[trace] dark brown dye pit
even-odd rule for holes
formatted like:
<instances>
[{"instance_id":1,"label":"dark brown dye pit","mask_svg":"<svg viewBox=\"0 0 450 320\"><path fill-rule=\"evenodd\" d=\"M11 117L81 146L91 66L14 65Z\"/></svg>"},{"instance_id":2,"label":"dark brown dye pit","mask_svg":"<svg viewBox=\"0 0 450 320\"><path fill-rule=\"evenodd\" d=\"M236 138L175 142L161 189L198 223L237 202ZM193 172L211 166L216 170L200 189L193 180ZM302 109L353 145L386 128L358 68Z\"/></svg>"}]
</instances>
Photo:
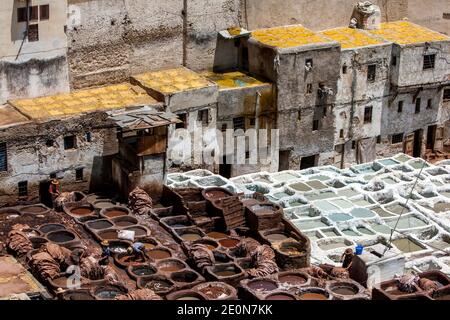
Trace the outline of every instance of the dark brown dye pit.
<instances>
[{"instance_id":1,"label":"dark brown dye pit","mask_svg":"<svg viewBox=\"0 0 450 320\"><path fill-rule=\"evenodd\" d=\"M97 230L106 229L112 227L113 225L110 221L104 220L100 220L98 221L94 221L87 223L88 227Z\"/></svg>"},{"instance_id":2,"label":"dark brown dye pit","mask_svg":"<svg viewBox=\"0 0 450 320\"><path fill-rule=\"evenodd\" d=\"M95 300L95 298L87 292L72 292L64 294L64 299L67 300Z\"/></svg>"},{"instance_id":3,"label":"dark brown dye pit","mask_svg":"<svg viewBox=\"0 0 450 320\"><path fill-rule=\"evenodd\" d=\"M159 249L155 249L153 250L149 250L147 253L148 256L153 259L158 260L169 258L171 257L171 253L168 251Z\"/></svg>"},{"instance_id":4,"label":"dark brown dye pit","mask_svg":"<svg viewBox=\"0 0 450 320\"><path fill-rule=\"evenodd\" d=\"M265 292L274 290L278 288L278 287L275 283L268 281L254 281L248 283L248 287L253 290Z\"/></svg>"},{"instance_id":5,"label":"dark brown dye pit","mask_svg":"<svg viewBox=\"0 0 450 320\"><path fill-rule=\"evenodd\" d=\"M47 236L47 238L51 241L58 243L62 243L74 240L75 238L73 234L69 232L65 231L54 231L56 232L49 233Z\"/></svg>"},{"instance_id":6,"label":"dark brown dye pit","mask_svg":"<svg viewBox=\"0 0 450 320\"><path fill-rule=\"evenodd\" d=\"M181 235L181 238L185 241L194 241L200 239L201 239L201 235L200 235L196 233L185 233Z\"/></svg>"},{"instance_id":7,"label":"dark brown dye pit","mask_svg":"<svg viewBox=\"0 0 450 320\"><path fill-rule=\"evenodd\" d=\"M201 300L197 297L191 296L186 296L178 298L175 300Z\"/></svg>"},{"instance_id":8,"label":"dark brown dye pit","mask_svg":"<svg viewBox=\"0 0 450 320\"><path fill-rule=\"evenodd\" d=\"M297 285L306 283L306 279L303 277L296 275L286 275L279 278L279 280L280 282L285 283L292 285Z\"/></svg>"},{"instance_id":9,"label":"dark brown dye pit","mask_svg":"<svg viewBox=\"0 0 450 320\"><path fill-rule=\"evenodd\" d=\"M66 228L62 225L56 224L48 224L40 227L39 230L44 233L47 233L60 230L64 230Z\"/></svg>"},{"instance_id":10,"label":"dark brown dye pit","mask_svg":"<svg viewBox=\"0 0 450 320\"><path fill-rule=\"evenodd\" d=\"M280 294L276 294L268 296L265 300L295 300L294 298L288 295Z\"/></svg>"},{"instance_id":11,"label":"dark brown dye pit","mask_svg":"<svg viewBox=\"0 0 450 320\"><path fill-rule=\"evenodd\" d=\"M207 191L205 194L205 196L209 199L219 199L224 197L228 197L229 195L226 193L222 191L218 190L213 190L215 191Z\"/></svg>"},{"instance_id":12,"label":"dark brown dye pit","mask_svg":"<svg viewBox=\"0 0 450 320\"><path fill-rule=\"evenodd\" d=\"M121 216L125 216L128 214L124 211L118 210L109 210L104 213L104 215L110 218L112 218Z\"/></svg>"},{"instance_id":13,"label":"dark brown dye pit","mask_svg":"<svg viewBox=\"0 0 450 320\"><path fill-rule=\"evenodd\" d=\"M215 231L207 233L207 236L214 239L221 239L229 237L227 236L229 235L220 232L216 232Z\"/></svg>"},{"instance_id":14,"label":"dark brown dye pit","mask_svg":"<svg viewBox=\"0 0 450 320\"><path fill-rule=\"evenodd\" d=\"M145 284L145 288L151 289L157 293L159 292L163 292L169 290L172 286L172 284L170 282L162 280L151 280Z\"/></svg>"},{"instance_id":15,"label":"dark brown dye pit","mask_svg":"<svg viewBox=\"0 0 450 320\"><path fill-rule=\"evenodd\" d=\"M353 289L352 288L343 286L344 287L341 287L333 288L332 291L337 294L344 295L355 295L357 292Z\"/></svg>"},{"instance_id":16,"label":"dark brown dye pit","mask_svg":"<svg viewBox=\"0 0 450 320\"><path fill-rule=\"evenodd\" d=\"M272 242L273 241L279 241L284 240L288 238L285 234L279 233L273 233L275 234L270 234L266 236L268 240Z\"/></svg>"},{"instance_id":17,"label":"dark brown dye pit","mask_svg":"<svg viewBox=\"0 0 450 320\"><path fill-rule=\"evenodd\" d=\"M158 267L159 270L165 272L172 272L179 271L185 268L184 264L178 261L166 261L168 262L161 263Z\"/></svg>"},{"instance_id":18,"label":"dark brown dye pit","mask_svg":"<svg viewBox=\"0 0 450 320\"><path fill-rule=\"evenodd\" d=\"M100 233L99 234L100 237L105 240L116 240L118 239L118 235L116 230L107 230L109 231L104 231Z\"/></svg>"},{"instance_id":19,"label":"dark brown dye pit","mask_svg":"<svg viewBox=\"0 0 450 320\"><path fill-rule=\"evenodd\" d=\"M123 221L117 221L115 222L116 226L121 227L126 227L135 225L137 223L135 223L131 221L127 221L121 220Z\"/></svg>"},{"instance_id":20,"label":"dark brown dye pit","mask_svg":"<svg viewBox=\"0 0 450 320\"><path fill-rule=\"evenodd\" d=\"M71 212L71 214L78 216L84 216L92 214L92 210L88 208L80 207L78 208L73 209L69 212Z\"/></svg>"},{"instance_id":21,"label":"dark brown dye pit","mask_svg":"<svg viewBox=\"0 0 450 320\"><path fill-rule=\"evenodd\" d=\"M233 269L226 269L224 270L214 271L214 274L221 277L227 277L232 276L237 274L237 272Z\"/></svg>"},{"instance_id":22,"label":"dark brown dye pit","mask_svg":"<svg viewBox=\"0 0 450 320\"><path fill-rule=\"evenodd\" d=\"M194 272L190 271L183 271L181 272L173 273L171 279L176 282L189 283L191 283L197 280L198 279L198 275Z\"/></svg>"},{"instance_id":23,"label":"dark brown dye pit","mask_svg":"<svg viewBox=\"0 0 450 320\"><path fill-rule=\"evenodd\" d=\"M198 290L202 293L205 294L208 298L212 299L216 299L221 298L228 296L228 294L225 289L218 286L207 286L209 287L204 287Z\"/></svg>"},{"instance_id":24,"label":"dark brown dye pit","mask_svg":"<svg viewBox=\"0 0 450 320\"><path fill-rule=\"evenodd\" d=\"M229 248L231 248L236 247L239 243L241 241L234 239L223 239L218 242L224 247Z\"/></svg>"},{"instance_id":25,"label":"dark brown dye pit","mask_svg":"<svg viewBox=\"0 0 450 320\"><path fill-rule=\"evenodd\" d=\"M155 274L155 270L152 267L148 266L136 266L132 268L132 273L138 276L146 276Z\"/></svg>"},{"instance_id":26,"label":"dark brown dye pit","mask_svg":"<svg viewBox=\"0 0 450 320\"><path fill-rule=\"evenodd\" d=\"M145 260L141 258L143 257L130 256L126 255L121 257L120 256L119 261L123 264L133 264L145 262Z\"/></svg>"},{"instance_id":27,"label":"dark brown dye pit","mask_svg":"<svg viewBox=\"0 0 450 320\"><path fill-rule=\"evenodd\" d=\"M23 207L22 212L37 214L35 213L41 213L47 210L46 208L39 206L32 206L24 208Z\"/></svg>"},{"instance_id":28,"label":"dark brown dye pit","mask_svg":"<svg viewBox=\"0 0 450 320\"><path fill-rule=\"evenodd\" d=\"M324 294L316 293L304 293L299 296L300 301L301 300L327 300L327 298Z\"/></svg>"},{"instance_id":29,"label":"dark brown dye pit","mask_svg":"<svg viewBox=\"0 0 450 320\"><path fill-rule=\"evenodd\" d=\"M135 236L143 236L147 235L147 230L143 228L139 227L131 227L126 229L127 230L133 231L135 232Z\"/></svg>"}]
</instances>

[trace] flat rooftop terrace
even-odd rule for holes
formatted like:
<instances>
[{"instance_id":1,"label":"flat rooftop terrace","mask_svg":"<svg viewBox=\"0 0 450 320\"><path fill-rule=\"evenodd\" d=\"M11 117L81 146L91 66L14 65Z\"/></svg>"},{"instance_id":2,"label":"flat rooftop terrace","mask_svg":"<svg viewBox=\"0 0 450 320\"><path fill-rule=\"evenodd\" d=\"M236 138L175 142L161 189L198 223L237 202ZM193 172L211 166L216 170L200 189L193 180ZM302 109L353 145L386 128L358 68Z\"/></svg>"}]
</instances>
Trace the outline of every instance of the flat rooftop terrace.
<instances>
[{"instance_id":1,"label":"flat rooftop terrace","mask_svg":"<svg viewBox=\"0 0 450 320\"><path fill-rule=\"evenodd\" d=\"M0 105L0 127L5 127L11 125L20 124L28 121L28 118L9 105Z\"/></svg>"},{"instance_id":2,"label":"flat rooftop terrace","mask_svg":"<svg viewBox=\"0 0 450 320\"><path fill-rule=\"evenodd\" d=\"M216 83L220 89L228 89L241 88L254 87L264 85L268 85L271 83L261 81L257 79L239 71L233 72L219 73L209 72L205 72L203 75L209 80Z\"/></svg>"},{"instance_id":3,"label":"flat rooftop terrace","mask_svg":"<svg viewBox=\"0 0 450 320\"><path fill-rule=\"evenodd\" d=\"M368 46L379 45L387 44L387 42L372 35L363 30L350 28L346 27L340 27L326 30L319 32L324 36L340 43L342 49L350 49Z\"/></svg>"}]
</instances>

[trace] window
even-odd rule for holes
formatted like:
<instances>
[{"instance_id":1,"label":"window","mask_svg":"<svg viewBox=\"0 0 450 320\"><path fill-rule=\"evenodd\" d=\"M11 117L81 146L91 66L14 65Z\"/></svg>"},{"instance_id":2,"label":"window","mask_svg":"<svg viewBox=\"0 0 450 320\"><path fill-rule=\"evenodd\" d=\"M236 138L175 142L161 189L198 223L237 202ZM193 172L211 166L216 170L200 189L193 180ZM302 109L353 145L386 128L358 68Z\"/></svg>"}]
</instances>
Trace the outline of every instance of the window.
<instances>
[{"instance_id":1,"label":"window","mask_svg":"<svg viewBox=\"0 0 450 320\"><path fill-rule=\"evenodd\" d=\"M46 146L49 147L53 147L54 143L54 140L50 139L49 138L46 142Z\"/></svg>"},{"instance_id":2,"label":"window","mask_svg":"<svg viewBox=\"0 0 450 320\"><path fill-rule=\"evenodd\" d=\"M7 171L7 152L6 143L0 143L0 171Z\"/></svg>"},{"instance_id":3,"label":"window","mask_svg":"<svg viewBox=\"0 0 450 320\"><path fill-rule=\"evenodd\" d=\"M395 66L397 65L397 56L393 56L392 59L392 65Z\"/></svg>"},{"instance_id":4,"label":"window","mask_svg":"<svg viewBox=\"0 0 450 320\"><path fill-rule=\"evenodd\" d=\"M398 113L402 113L403 109L403 107L404 101L398 101L398 110L397 108Z\"/></svg>"},{"instance_id":5,"label":"window","mask_svg":"<svg viewBox=\"0 0 450 320\"><path fill-rule=\"evenodd\" d=\"M83 179L83 168L78 168L80 169L76 169L75 174L76 181L82 181Z\"/></svg>"},{"instance_id":6,"label":"window","mask_svg":"<svg viewBox=\"0 0 450 320\"><path fill-rule=\"evenodd\" d=\"M30 42L34 42L39 41L39 29L38 24L32 24L34 25L29 25L28 30L28 41Z\"/></svg>"},{"instance_id":7,"label":"window","mask_svg":"<svg viewBox=\"0 0 450 320\"><path fill-rule=\"evenodd\" d=\"M427 101L427 105L426 109L432 109L432 99L428 99Z\"/></svg>"},{"instance_id":8,"label":"window","mask_svg":"<svg viewBox=\"0 0 450 320\"><path fill-rule=\"evenodd\" d=\"M398 133L400 134L396 134L392 135L392 144L400 143L403 142L403 133Z\"/></svg>"},{"instance_id":9,"label":"window","mask_svg":"<svg viewBox=\"0 0 450 320\"><path fill-rule=\"evenodd\" d=\"M76 148L76 137L74 136L68 136L64 137L64 148L65 150L74 149Z\"/></svg>"},{"instance_id":10,"label":"window","mask_svg":"<svg viewBox=\"0 0 450 320\"><path fill-rule=\"evenodd\" d=\"M227 125L225 122L223 125L222 123L221 129L222 131L226 131L227 129Z\"/></svg>"},{"instance_id":11,"label":"window","mask_svg":"<svg viewBox=\"0 0 450 320\"><path fill-rule=\"evenodd\" d=\"M245 121L244 117L236 117L238 118L233 118L233 126L235 130L237 129L241 129L245 130Z\"/></svg>"},{"instance_id":12,"label":"window","mask_svg":"<svg viewBox=\"0 0 450 320\"><path fill-rule=\"evenodd\" d=\"M39 18L39 7L37 6L33 6L29 7L29 14L30 20L38 20Z\"/></svg>"},{"instance_id":13,"label":"window","mask_svg":"<svg viewBox=\"0 0 450 320\"><path fill-rule=\"evenodd\" d=\"M305 66L308 71L311 69L312 69L313 65L313 59L309 58L311 59L306 59L305 62Z\"/></svg>"},{"instance_id":14,"label":"window","mask_svg":"<svg viewBox=\"0 0 450 320\"><path fill-rule=\"evenodd\" d=\"M25 7L21 8L18 8L17 15L18 20L16 20L20 23L21 22L26 22L27 20L27 8Z\"/></svg>"},{"instance_id":15,"label":"window","mask_svg":"<svg viewBox=\"0 0 450 320\"><path fill-rule=\"evenodd\" d=\"M40 20L48 20L49 18L50 13L49 10L49 5L40 5L40 10L39 8L40 14Z\"/></svg>"},{"instance_id":16,"label":"window","mask_svg":"<svg viewBox=\"0 0 450 320\"><path fill-rule=\"evenodd\" d=\"M344 130L342 129L340 129L339 136L341 139L344 138Z\"/></svg>"},{"instance_id":17,"label":"window","mask_svg":"<svg viewBox=\"0 0 450 320\"><path fill-rule=\"evenodd\" d=\"M301 121L301 110L298 110L297 113L297 121Z\"/></svg>"},{"instance_id":18,"label":"window","mask_svg":"<svg viewBox=\"0 0 450 320\"><path fill-rule=\"evenodd\" d=\"M374 82L376 77L376 65L369 65L368 68L367 77L367 81L370 82Z\"/></svg>"},{"instance_id":19,"label":"window","mask_svg":"<svg viewBox=\"0 0 450 320\"><path fill-rule=\"evenodd\" d=\"M91 142L92 140L91 132L86 132L86 133L85 137L87 142Z\"/></svg>"},{"instance_id":20,"label":"window","mask_svg":"<svg viewBox=\"0 0 450 320\"><path fill-rule=\"evenodd\" d=\"M435 65L435 59L436 55L435 54L432 54L428 55L424 55L423 64L423 70L432 69L434 69Z\"/></svg>"},{"instance_id":21,"label":"window","mask_svg":"<svg viewBox=\"0 0 450 320\"><path fill-rule=\"evenodd\" d=\"M198 121L201 121L203 126L207 126L209 122L209 109L204 109L206 110L199 110L198 113Z\"/></svg>"},{"instance_id":22,"label":"window","mask_svg":"<svg viewBox=\"0 0 450 320\"><path fill-rule=\"evenodd\" d=\"M371 106L367 106L369 107L365 107L364 112L364 123L371 123L372 121L372 115L373 107Z\"/></svg>"},{"instance_id":23,"label":"window","mask_svg":"<svg viewBox=\"0 0 450 320\"><path fill-rule=\"evenodd\" d=\"M187 128L187 114L185 113L180 113L182 114L177 114L177 115L182 122L178 123L176 123L176 129L183 128Z\"/></svg>"},{"instance_id":24,"label":"window","mask_svg":"<svg viewBox=\"0 0 450 320\"><path fill-rule=\"evenodd\" d=\"M313 124L312 129L314 131L319 130L319 120L313 120Z\"/></svg>"},{"instance_id":25,"label":"window","mask_svg":"<svg viewBox=\"0 0 450 320\"><path fill-rule=\"evenodd\" d=\"M376 141L377 144L380 144L381 142L381 135L378 135Z\"/></svg>"},{"instance_id":26,"label":"window","mask_svg":"<svg viewBox=\"0 0 450 320\"><path fill-rule=\"evenodd\" d=\"M18 183L18 196L20 197L24 197L28 196L28 181L22 181Z\"/></svg>"},{"instance_id":27,"label":"window","mask_svg":"<svg viewBox=\"0 0 450 320\"><path fill-rule=\"evenodd\" d=\"M347 67L345 64L342 68L342 73L345 74L347 73Z\"/></svg>"},{"instance_id":28,"label":"window","mask_svg":"<svg viewBox=\"0 0 450 320\"><path fill-rule=\"evenodd\" d=\"M450 89L444 89L443 96L443 100L447 101L450 100Z\"/></svg>"},{"instance_id":29,"label":"window","mask_svg":"<svg viewBox=\"0 0 450 320\"><path fill-rule=\"evenodd\" d=\"M253 117L249 119L249 125L251 126L255 126L256 121L255 118L254 119Z\"/></svg>"},{"instance_id":30,"label":"window","mask_svg":"<svg viewBox=\"0 0 450 320\"><path fill-rule=\"evenodd\" d=\"M356 148L356 141L354 140L353 139L351 148L354 149Z\"/></svg>"},{"instance_id":31,"label":"window","mask_svg":"<svg viewBox=\"0 0 450 320\"><path fill-rule=\"evenodd\" d=\"M415 112L416 114L420 113L421 103L421 98L416 98L415 107Z\"/></svg>"},{"instance_id":32,"label":"window","mask_svg":"<svg viewBox=\"0 0 450 320\"><path fill-rule=\"evenodd\" d=\"M313 89L312 88L312 84L310 83L307 84L307 89L306 90L307 94L311 94Z\"/></svg>"}]
</instances>

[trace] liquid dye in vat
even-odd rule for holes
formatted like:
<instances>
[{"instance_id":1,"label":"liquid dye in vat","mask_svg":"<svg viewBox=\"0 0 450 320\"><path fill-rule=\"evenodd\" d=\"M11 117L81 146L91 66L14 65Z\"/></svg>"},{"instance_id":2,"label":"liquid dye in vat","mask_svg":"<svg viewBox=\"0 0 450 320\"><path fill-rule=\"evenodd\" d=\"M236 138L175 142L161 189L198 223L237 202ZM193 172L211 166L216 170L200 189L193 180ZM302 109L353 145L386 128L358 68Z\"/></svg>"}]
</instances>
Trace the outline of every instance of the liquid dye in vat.
<instances>
[{"instance_id":1,"label":"liquid dye in vat","mask_svg":"<svg viewBox=\"0 0 450 320\"><path fill-rule=\"evenodd\" d=\"M379 160L380 163L386 166L389 166L398 164L398 162L392 159L388 159L390 158L386 159Z\"/></svg>"},{"instance_id":2,"label":"liquid dye in vat","mask_svg":"<svg viewBox=\"0 0 450 320\"><path fill-rule=\"evenodd\" d=\"M304 183L300 182L298 183L297 183L289 185L292 189L297 190L295 191L306 192L311 190L313 189Z\"/></svg>"},{"instance_id":3,"label":"liquid dye in vat","mask_svg":"<svg viewBox=\"0 0 450 320\"><path fill-rule=\"evenodd\" d=\"M284 192L279 192L272 195L276 198L279 199L290 196L288 193Z\"/></svg>"},{"instance_id":4,"label":"liquid dye in vat","mask_svg":"<svg viewBox=\"0 0 450 320\"><path fill-rule=\"evenodd\" d=\"M306 184L307 184L311 187L315 189L319 189L318 190L327 188L327 186L320 181L318 180L310 180L312 181L307 181Z\"/></svg>"},{"instance_id":5,"label":"liquid dye in vat","mask_svg":"<svg viewBox=\"0 0 450 320\"><path fill-rule=\"evenodd\" d=\"M407 229L421 227L427 226L427 223L426 223L422 220L414 216L403 216L398 220L397 229ZM393 219L391 220L386 222L386 223L389 227L394 228L396 223L397 223L397 219Z\"/></svg>"},{"instance_id":6,"label":"liquid dye in vat","mask_svg":"<svg viewBox=\"0 0 450 320\"><path fill-rule=\"evenodd\" d=\"M323 250L326 251L339 248L346 247L349 245L342 239L338 239L334 240L335 239L328 241L325 242L325 241L317 245Z\"/></svg>"},{"instance_id":7,"label":"liquid dye in vat","mask_svg":"<svg viewBox=\"0 0 450 320\"><path fill-rule=\"evenodd\" d=\"M404 239L397 239L392 241L393 244L401 251L405 253L409 253L419 251L425 249L414 242L407 238L402 238Z\"/></svg>"},{"instance_id":8,"label":"liquid dye in vat","mask_svg":"<svg viewBox=\"0 0 450 320\"><path fill-rule=\"evenodd\" d=\"M405 162L411 159L412 158L406 155L402 154L400 155L399 155L396 157L394 159L401 162Z\"/></svg>"},{"instance_id":9,"label":"liquid dye in vat","mask_svg":"<svg viewBox=\"0 0 450 320\"><path fill-rule=\"evenodd\" d=\"M394 214L387 212L387 211L380 207L378 207L370 209L375 212L381 217L393 217L394 215Z\"/></svg>"},{"instance_id":10,"label":"liquid dye in vat","mask_svg":"<svg viewBox=\"0 0 450 320\"><path fill-rule=\"evenodd\" d=\"M351 229L346 229L341 231L344 235L355 237L359 236L360 235Z\"/></svg>"},{"instance_id":11,"label":"liquid dye in vat","mask_svg":"<svg viewBox=\"0 0 450 320\"><path fill-rule=\"evenodd\" d=\"M390 234L392 229L388 226L383 224L371 224L370 227L375 231L382 234Z\"/></svg>"},{"instance_id":12,"label":"liquid dye in vat","mask_svg":"<svg viewBox=\"0 0 450 320\"><path fill-rule=\"evenodd\" d=\"M325 191L327 192L312 193L303 195L310 201L321 200L331 198L336 196L336 194L334 192L330 191Z\"/></svg>"},{"instance_id":13,"label":"liquid dye in vat","mask_svg":"<svg viewBox=\"0 0 450 320\"><path fill-rule=\"evenodd\" d=\"M365 207L370 205L372 204L368 201L364 199L350 199L351 202L358 206Z\"/></svg>"},{"instance_id":14,"label":"liquid dye in vat","mask_svg":"<svg viewBox=\"0 0 450 320\"><path fill-rule=\"evenodd\" d=\"M329 202L328 201L320 200L321 201L316 201L314 204L319 210L324 211L337 211L340 209Z\"/></svg>"},{"instance_id":15,"label":"liquid dye in vat","mask_svg":"<svg viewBox=\"0 0 450 320\"><path fill-rule=\"evenodd\" d=\"M397 204L387 206L386 209L389 211L398 215L407 213L410 211L406 206L397 203Z\"/></svg>"},{"instance_id":16,"label":"liquid dye in vat","mask_svg":"<svg viewBox=\"0 0 450 320\"><path fill-rule=\"evenodd\" d=\"M346 200L342 199L337 199L335 200L331 200L330 202L338 206L343 209L348 209L353 207L353 204L350 202Z\"/></svg>"},{"instance_id":17,"label":"liquid dye in vat","mask_svg":"<svg viewBox=\"0 0 450 320\"><path fill-rule=\"evenodd\" d=\"M332 237L339 236L339 234L336 230L332 229L330 230L321 230L322 233L327 237Z\"/></svg>"},{"instance_id":18,"label":"liquid dye in vat","mask_svg":"<svg viewBox=\"0 0 450 320\"><path fill-rule=\"evenodd\" d=\"M359 194L359 193L352 189L341 189L343 190L338 190L337 193L339 196L350 197L354 196Z\"/></svg>"},{"instance_id":19,"label":"liquid dye in vat","mask_svg":"<svg viewBox=\"0 0 450 320\"><path fill-rule=\"evenodd\" d=\"M370 235L374 235L374 233L365 227L357 227L357 231L361 233L361 234Z\"/></svg>"},{"instance_id":20,"label":"liquid dye in vat","mask_svg":"<svg viewBox=\"0 0 450 320\"><path fill-rule=\"evenodd\" d=\"M315 175L308 178L311 180L314 180L325 181L330 179L331 178L325 175Z\"/></svg>"},{"instance_id":21,"label":"liquid dye in vat","mask_svg":"<svg viewBox=\"0 0 450 320\"><path fill-rule=\"evenodd\" d=\"M350 211L350 213L351 215L356 218L371 218L375 217L375 215L371 210L364 208L355 208Z\"/></svg>"},{"instance_id":22,"label":"liquid dye in vat","mask_svg":"<svg viewBox=\"0 0 450 320\"><path fill-rule=\"evenodd\" d=\"M272 176L272 180L273 179L277 182L283 182L298 178L298 177L292 174L288 173L280 173L282 174Z\"/></svg>"},{"instance_id":23,"label":"liquid dye in vat","mask_svg":"<svg viewBox=\"0 0 450 320\"><path fill-rule=\"evenodd\" d=\"M331 220L337 222L341 222L351 220L353 217L347 214L343 213L342 213L336 212L338 213L333 213L328 215L327 217Z\"/></svg>"},{"instance_id":24,"label":"liquid dye in vat","mask_svg":"<svg viewBox=\"0 0 450 320\"><path fill-rule=\"evenodd\" d=\"M295 221L294 224L301 230L308 230L326 227L328 226L327 224L320 220L304 220L302 221Z\"/></svg>"},{"instance_id":25,"label":"liquid dye in vat","mask_svg":"<svg viewBox=\"0 0 450 320\"><path fill-rule=\"evenodd\" d=\"M413 161L409 162L409 165L415 169L421 169L422 167L422 166L427 169L428 165L422 161Z\"/></svg>"},{"instance_id":26,"label":"liquid dye in vat","mask_svg":"<svg viewBox=\"0 0 450 320\"><path fill-rule=\"evenodd\" d=\"M382 182L383 181L388 184L394 184L398 183L393 179L388 177L384 178L382 178Z\"/></svg>"}]
</instances>

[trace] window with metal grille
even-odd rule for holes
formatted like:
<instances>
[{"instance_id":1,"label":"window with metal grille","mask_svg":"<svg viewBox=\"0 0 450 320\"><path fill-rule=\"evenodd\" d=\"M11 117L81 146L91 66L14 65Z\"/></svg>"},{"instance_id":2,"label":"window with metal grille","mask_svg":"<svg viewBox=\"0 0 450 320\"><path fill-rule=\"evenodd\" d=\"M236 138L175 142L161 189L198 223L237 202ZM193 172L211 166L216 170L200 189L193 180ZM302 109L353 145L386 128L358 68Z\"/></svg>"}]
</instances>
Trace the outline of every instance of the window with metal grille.
<instances>
[{"instance_id":1,"label":"window with metal grille","mask_svg":"<svg viewBox=\"0 0 450 320\"><path fill-rule=\"evenodd\" d=\"M221 131L226 131L227 129L227 124L225 123L223 123L221 127Z\"/></svg>"},{"instance_id":2,"label":"window with metal grille","mask_svg":"<svg viewBox=\"0 0 450 320\"><path fill-rule=\"evenodd\" d=\"M17 20L19 23L22 22L26 22L27 20L27 9L26 7L22 7L17 9Z\"/></svg>"},{"instance_id":3,"label":"window with metal grille","mask_svg":"<svg viewBox=\"0 0 450 320\"><path fill-rule=\"evenodd\" d=\"M400 134L396 134L392 135L391 143L394 144L403 142L403 138L404 134L402 133L398 133Z\"/></svg>"},{"instance_id":4,"label":"window with metal grille","mask_svg":"<svg viewBox=\"0 0 450 320\"><path fill-rule=\"evenodd\" d=\"M76 148L76 137L72 135L73 136L68 136L64 137L64 148L65 150L74 149Z\"/></svg>"},{"instance_id":5,"label":"window with metal grille","mask_svg":"<svg viewBox=\"0 0 450 320\"><path fill-rule=\"evenodd\" d=\"M368 82L374 82L376 78L376 65L374 64L368 66L367 79Z\"/></svg>"},{"instance_id":6,"label":"window with metal grille","mask_svg":"<svg viewBox=\"0 0 450 320\"><path fill-rule=\"evenodd\" d=\"M245 118L243 117L236 117L238 118L233 118L233 126L235 130L240 129L245 130Z\"/></svg>"},{"instance_id":7,"label":"window with metal grille","mask_svg":"<svg viewBox=\"0 0 450 320\"><path fill-rule=\"evenodd\" d=\"M80 169L76 169L75 173L76 179L76 181L82 181L83 179L83 168L78 168Z\"/></svg>"},{"instance_id":8,"label":"window with metal grille","mask_svg":"<svg viewBox=\"0 0 450 320\"><path fill-rule=\"evenodd\" d=\"M28 196L28 181L22 181L18 183L18 196L20 197L24 197Z\"/></svg>"},{"instance_id":9,"label":"window with metal grille","mask_svg":"<svg viewBox=\"0 0 450 320\"><path fill-rule=\"evenodd\" d=\"M313 124L312 129L314 131L319 130L320 123L319 120L313 120Z\"/></svg>"},{"instance_id":10,"label":"window with metal grille","mask_svg":"<svg viewBox=\"0 0 450 320\"><path fill-rule=\"evenodd\" d=\"M86 136L85 137L87 142L91 142L92 141L92 137L91 132L86 132Z\"/></svg>"},{"instance_id":11,"label":"window with metal grille","mask_svg":"<svg viewBox=\"0 0 450 320\"><path fill-rule=\"evenodd\" d=\"M366 108L365 106L364 113L364 123L371 123L372 121L372 117L373 107L371 106L367 106Z\"/></svg>"},{"instance_id":12,"label":"window with metal grille","mask_svg":"<svg viewBox=\"0 0 450 320\"><path fill-rule=\"evenodd\" d=\"M30 7L29 8L29 14L30 20L38 20L39 18L39 6L32 6Z\"/></svg>"},{"instance_id":13,"label":"window with metal grille","mask_svg":"<svg viewBox=\"0 0 450 320\"><path fill-rule=\"evenodd\" d=\"M178 129L183 128L187 128L187 114L185 113L180 113L182 114L177 114L177 115L182 122L178 123L176 123L176 128Z\"/></svg>"},{"instance_id":14,"label":"window with metal grille","mask_svg":"<svg viewBox=\"0 0 450 320\"><path fill-rule=\"evenodd\" d=\"M307 83L307 86L306 90L307 94L311 94L313 90L312 88L312 84L310 82L308 85Z\"/></svg>"},{"instance_id":15,"label":"window with metal grille","mask_svg":"<svg viewBox=\"0 0 450 320\"><path fill-rule=\"evenodd\" d=\"M423 70L429 69L433 69L435 66L435 60L436 56L435 54L432 54L428 55L424 55L423 64Z\"/></svg>"},{"instance_id":16,"label":"window with metal grille","mask_svg":"<svg viewBox=\"0 0 450 320\"><path fill-rule=\"evenodd\" d=\"M443 93L443 100L447 101L450 100L450 89L445 89Z\"/></svg>"},{"instance_id":17,"label":"window with metal grille","mask_svg":"<svg viewBox=\"0 0 450 320\"><path fill-rule=\"evenodd\" d=\"M417 98L415 104L415 111L416 115L418 113L420 113L421 105L421 98Z\"/></svg>"},{"instance_id":18,"label":"window with metal grille","mask_svg":"<svg viewBox=\"0 0 450 320\"><path fill-rule=\"evenodd\" d=\"M432 99L428 99L427 101L427 105L426 109L432 109Z\"/></svg>"},{"instance_id":19,"label":"window with metal grille","mask_svg":"<svg viewBox=\"0 0 450 320\"><path fill-rule=\"evenodd\" d=\"M209 121L209 110L207 109L203 110L198 111L198 121L201 121L203 126L204 126L208 125Z\"/></svg>"},{"instance_id":20,"label":"window with metal grille","mask_svg":"<svg viewBox=\"0 0 450 320\"><path fill-rule=\"evenodd\" d=\"M7 152L6 143L0 143L0 171L7 171Z\"/></svg>"},{"instance_id":21,"label":"window with metal grille","mask_svg":"<svg viewBox=\"0 0 450 320\"><path fill-rule=\"evenodd\" d=\"M31 42L35 42L39 41L39 29L38 24L28 25L28 41Z\"/></svg>"},{"instance_id":22,"label":"window with metal grille","mask_svg":"<svg viewBox=\"0 0 450 320\"><path fill-rule=\"evenodd\" d=\"M398 101L398 110L397 108L398 113L402 113L403 109L403 107L404 101Z\"/></svg>"},{"instance_id":23,"label":"window with metal grille","mask_svg":"<svg viewBox=\"0 0 450 320\"><path fill-rule=\"evenodd\" d=\"M40 13L40 20L48 20L50 13L49 6L48 4L46 5L40 5L39 9Z\"/></svg>"}]
</instances>

